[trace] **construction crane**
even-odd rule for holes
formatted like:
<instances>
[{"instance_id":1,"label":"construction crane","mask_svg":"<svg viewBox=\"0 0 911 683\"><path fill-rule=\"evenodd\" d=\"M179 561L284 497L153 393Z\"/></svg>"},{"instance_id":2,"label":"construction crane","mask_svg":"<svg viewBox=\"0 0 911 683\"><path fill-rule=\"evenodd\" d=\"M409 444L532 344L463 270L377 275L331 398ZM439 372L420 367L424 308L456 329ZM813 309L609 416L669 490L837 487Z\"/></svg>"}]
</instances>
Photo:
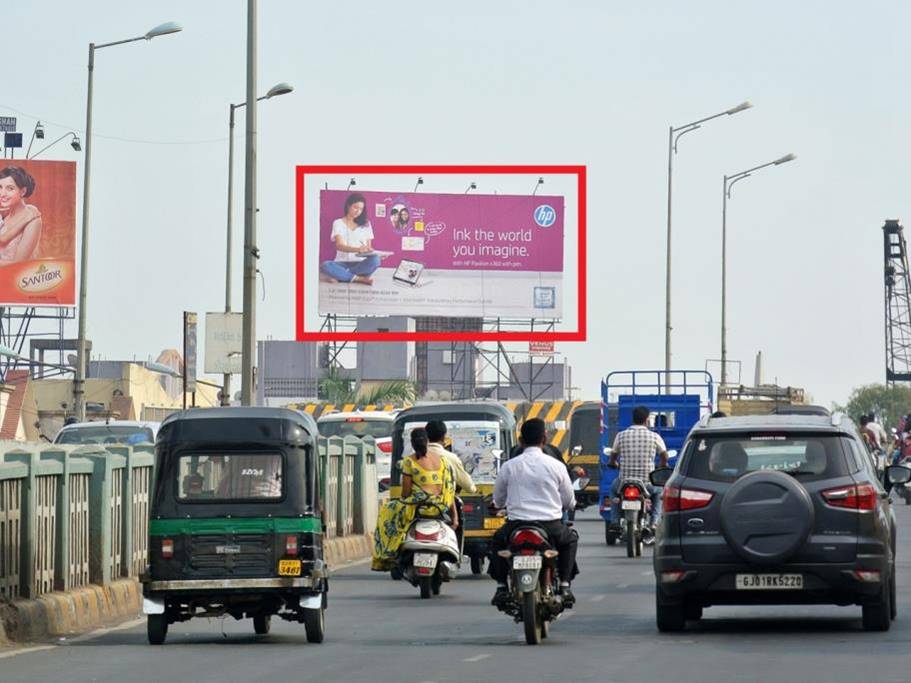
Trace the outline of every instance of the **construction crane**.
<instances>
[{"instance_id":1,"label":"construction crane","mask_svg":"<svg viewBox=\"0 0 911 683\"><path fill-rule=\"evenodd\" d=\"M898 220L887 220L883 226L884 246L885 325L886 363L886 383L891 386L898 382L911 382L911 275L909 269L907 246L903 232L903 227Z\"/></svg>"}]
</instances>

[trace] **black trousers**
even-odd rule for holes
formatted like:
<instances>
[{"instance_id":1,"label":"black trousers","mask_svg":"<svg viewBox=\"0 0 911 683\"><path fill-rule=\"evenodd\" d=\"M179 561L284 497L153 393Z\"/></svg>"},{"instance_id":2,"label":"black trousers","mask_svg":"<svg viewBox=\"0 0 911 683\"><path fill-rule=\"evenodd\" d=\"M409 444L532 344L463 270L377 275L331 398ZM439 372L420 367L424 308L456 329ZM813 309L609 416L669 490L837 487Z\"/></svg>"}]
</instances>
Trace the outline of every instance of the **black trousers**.
<instances>
[{"instance_id":1,"label":"black trousers","mask_svg":"<svg viewBox=\"0 0 911 683\"><path fill-rule=\"evenodd\" d=\"M575 561L577 551L578 535L576 531L568 527L560 520L531 522L524 520L510 520L500 528L492 538L489 567L489 575L499 583L506 583L509 570L508 561L498 555L497 551L507 549L510 535L516 527L532 523L540 526L546 530L551 543L559 553L557 560L558 571L561 581L571 581L579 571Z\"/></svg>"}]
</instances>

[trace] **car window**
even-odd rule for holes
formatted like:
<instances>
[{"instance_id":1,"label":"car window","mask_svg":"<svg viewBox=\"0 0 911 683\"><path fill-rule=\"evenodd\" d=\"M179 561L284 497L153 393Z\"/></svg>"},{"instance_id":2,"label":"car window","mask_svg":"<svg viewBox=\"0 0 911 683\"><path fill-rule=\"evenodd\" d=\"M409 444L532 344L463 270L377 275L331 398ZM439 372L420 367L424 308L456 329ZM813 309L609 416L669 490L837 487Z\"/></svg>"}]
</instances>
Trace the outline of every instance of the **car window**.
<instances>
[{"instance_id":1,"label":"car window","mask_svg":"<svg viewBox=\"0 0 911 683\"><path fill-rule=\"evenodd\" d=\"M155 439L152 430L147 427L115 425L101 423L96 426L82 426L64 430L59 433L55 442L62 444L93 444L97 445L114 444L154 443Z\"/></svg>"},{"instance_id":2,"label":"car window","mask_svg":"<svg viewBox=\"0 0 911 683\"><path fill-rule=\"evenodd\" d=\"M324 437L339 436L354 436L359 437L370 436L374 438L391 437L394 421L362 418L349 418L342 420L329 420L318 423L319 434Z\"/></svg>"},{"instance_id":3,"label":"car window","mask_svg":"<svg viewBox=\"0 0 911 683\"><path fill-rule=\"evenodd\" d=\"M841 442L842 438L833 434L748 433L743 434L696 436L690 441L687 462L687 476L716 481L732 481L749 472L758 471L782 471L802 479L812 480L847 475L850 471Z\"/></svg>"},{"instance_id":4,"label":"car window","mask_svg":"<svg viewBox=\"0 0 911 683\"><path fill-rule=\"evenodd\" d=\"M245 454L241 455L193 454L180 456L177 471L177 484L178 498L187 501L253 499L280 499L282 494L283 457L279 454Z\"/></svg>"}]
</instances>

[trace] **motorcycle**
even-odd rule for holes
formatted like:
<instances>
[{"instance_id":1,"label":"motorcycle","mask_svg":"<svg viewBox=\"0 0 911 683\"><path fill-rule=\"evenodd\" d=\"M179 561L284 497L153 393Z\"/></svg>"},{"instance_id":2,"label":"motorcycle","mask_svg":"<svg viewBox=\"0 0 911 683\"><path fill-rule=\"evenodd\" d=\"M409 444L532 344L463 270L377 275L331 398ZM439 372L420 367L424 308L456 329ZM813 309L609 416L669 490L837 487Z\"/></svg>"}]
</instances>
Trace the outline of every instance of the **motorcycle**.
<instances>
[{"instance_id":1,"label":"motorcycle","mask_svg":"<svg viewBox=\"0 0 911 683\"><path fill-rule=\"evenodd\" d=\"M564 611L564 604L559 592L559 578L555 560L559 552L551 546L544 528L530 523L515 528L510 535L508 549L499 551L499 555L511 562L508 577L509 599L498 605L498 609L514 617L515 621L524 623L525 640L529 645L537 644L548 636L549 622L557 618Z\"/></svg>"},{"instance_id":2,"label":"motorcycle","mask_svg":"<svg viewBox=\"0 0 911 683\"><path fill-rule=\"evenodd\" d=\"M620 523L623 530L622 535L626 543L627 557L638 557L642 555L642 544L651 545L654 541L654 536L649 521L651 514L651 498L644 483L637 479L629 479L623 481L620 486L620 492L619 503L622 515Z\"/></svg>"},{"instance_id":3,"label":"motorcycle","mask_svg":"<svg viewBox=\"0 0 911 683\"><path fill-rule=\"evenodd\" d=\"M398 573L414 586L419 587L421 599L428 599L440 593L442 584L456 578L461 560L461 551L455 531L444 521L448 511L433 503L419 503L414 520L408 530L402 544L397 563ZM432 516L426 513L426 508L434 508L440 512L440 516Z\"/></svg>"}]
</instances>

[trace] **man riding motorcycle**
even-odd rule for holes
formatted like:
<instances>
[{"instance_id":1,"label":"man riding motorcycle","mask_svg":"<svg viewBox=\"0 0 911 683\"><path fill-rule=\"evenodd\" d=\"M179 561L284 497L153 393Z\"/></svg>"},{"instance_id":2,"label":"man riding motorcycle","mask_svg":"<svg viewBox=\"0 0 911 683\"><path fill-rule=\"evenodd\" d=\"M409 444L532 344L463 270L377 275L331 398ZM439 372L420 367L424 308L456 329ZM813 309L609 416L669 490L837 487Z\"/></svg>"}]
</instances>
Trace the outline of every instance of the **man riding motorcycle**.
<instances>
[{"instance_id":1,"label":"man riding motorcycle","mask_svg":"<svg viewBox=\"0 0 911 683\"><path fill-rule=\"evenodd\" d=\"M647 427L650 410L645 406L638 406L633 409L632 417L633 425L616 436L608 467L616 469L618 465L618 458L623 457L619 464L620 472L611 487L611 519L613 530L620 532L620 507L617 501L620 495L620 488L624 480L637 479L644 483L652 501L651 522L653 527L660 512L660 498L658 489L649 483L649 475L655 468L655 458L656 452L660 457L660 467L666 467L668 459L667 448L661 436Z\"/></svg>"},{"instance_id":2,"label":"man riding motorcycle","mask_svg":"<svg viewBox=\"0 0 911 683\"><path fill-rule=\"evenodd\" d=\"M507 561L497 552L506 549L513 529L520 525L534 522L546 531L550 541L559 553L557 558L560 581L560 593L567 608L575 601L570 585L577 571L575 560L579 535L562 522L563 511L572 509L575 504L575 494L565 466L542 450L546 442L546 428L543 420L536 418L524 422L519 435L524 452L501 465L495 484L493 502L496 507L507 509L508 521L494 535L491 545L489 574L498 584L492 603L496 605L510 598L507 583L509 568Z\"/></svg>"}]
</instances>

